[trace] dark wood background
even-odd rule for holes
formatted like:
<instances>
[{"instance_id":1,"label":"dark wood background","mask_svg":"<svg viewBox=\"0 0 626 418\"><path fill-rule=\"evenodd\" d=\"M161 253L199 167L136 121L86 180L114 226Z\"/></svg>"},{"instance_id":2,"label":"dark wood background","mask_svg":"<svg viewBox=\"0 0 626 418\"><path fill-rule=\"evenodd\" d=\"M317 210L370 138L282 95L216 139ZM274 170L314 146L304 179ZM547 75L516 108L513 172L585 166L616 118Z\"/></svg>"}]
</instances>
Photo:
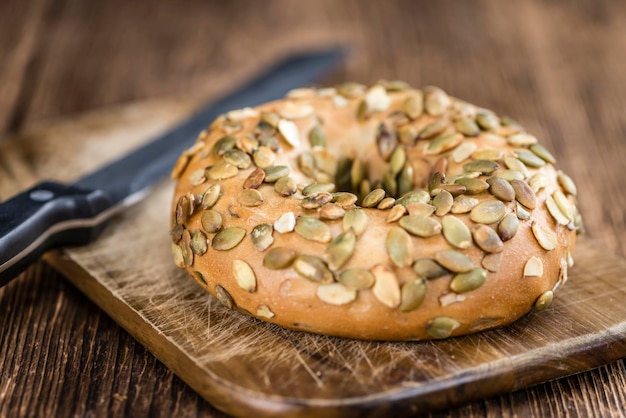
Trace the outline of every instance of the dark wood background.
<instances>
[{"instance_id":1,"label":"dark wood background","mask_svg":"<svg viewBox=\"0 0 626 418\"><path fill-rule=\"evenodd\" d=\"M342 43L354 46L349 60L325 81L332 83L348 79L369 83L381 78L405 80L417 86L437 84L454 95L511 116L523 123L557 154L561 166L577 181L588 235L614 253L626 257L626 194L624 187L626 157L626 2L604 0L548 1L254 1L161 1L0 0L0 135L18 133L45 120L65 118L84 111L144 99L169 96L210 98L285 53L303 48ZM0 416L147 416L222 417L88 300L50 268L40 262L0 292ZM626 407L626 368L623 360L589 372L446 411L432 416L622 416Z\"/></svg>"}]
</instances>

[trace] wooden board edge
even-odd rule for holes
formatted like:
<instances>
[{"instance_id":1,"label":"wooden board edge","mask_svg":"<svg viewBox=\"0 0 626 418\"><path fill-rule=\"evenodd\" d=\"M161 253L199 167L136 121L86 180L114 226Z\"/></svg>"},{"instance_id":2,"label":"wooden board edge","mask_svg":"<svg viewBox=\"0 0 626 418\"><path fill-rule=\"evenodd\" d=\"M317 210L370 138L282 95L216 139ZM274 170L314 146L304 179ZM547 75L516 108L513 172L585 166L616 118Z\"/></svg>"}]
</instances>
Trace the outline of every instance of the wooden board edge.
<instances>
[{"instance_id":1,"label":"wooden board edge","mask_svg":"<svg viewBox=\"0 0 626 418\"><path fill-rule=\"evenodd\" d=\"M626 322L602 332L601 339L595 333L585 339L574 338L565 346L562 356L557 358L551 355L543 356L541 350L533 355L521 355L492 364L474 369L453 378L443 379L427 386L419 384L405 386L374 395L340 399L300 399L267 395L240 387L222 379L193 361L178 345L152 326L141 314L118 299L62 250L55 250L46 254L44 259L144 346L160 361L206 400L218 409L235 416L273 417L278 415L289 417L324 417L362 416L401 416L438 411L469 402L499 395L589 370L626 357ZM567 358L574 355L577 359L568 363ZM195 369L198 373L188 373Z\"/></svg>"}]
</instances>

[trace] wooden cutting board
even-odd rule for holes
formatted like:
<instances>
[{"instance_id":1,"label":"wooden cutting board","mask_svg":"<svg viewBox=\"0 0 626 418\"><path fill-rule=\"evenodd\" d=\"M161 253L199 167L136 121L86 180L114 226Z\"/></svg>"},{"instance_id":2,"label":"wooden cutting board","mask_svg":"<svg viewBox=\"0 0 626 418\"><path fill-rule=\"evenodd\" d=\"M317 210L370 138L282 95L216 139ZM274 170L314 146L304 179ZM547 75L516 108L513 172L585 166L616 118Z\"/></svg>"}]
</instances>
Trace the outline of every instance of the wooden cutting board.
<instances>
[{"instance_id":1,"label":"wooden cutting board","mask_svg":"<svg viewBox=\"0 0 626 418\"><path fill-rule=\"evenodd\" d=\"M168 231L169 207L173 184L166 181L158 185L146 200L115 218L99 241L89 246L49 252L45 258L182 379L216 407L237 416L274 416L279 413L289 416L401 416L443 408L586 370L626 356L626 260L596 251L592 244L581 239L575 253L576 266L571 269L569 282L560 289L551 308L543 313L532 313L506 328L437 342L369 342L327 337L282 329L225 309L172 264ZM44 178L68 181L130 150L191 111L197 103L181 101L157 101L97 112L67 121L42 125L0 145L0 196L2 200Z\"/></svg>"}]
</instances>

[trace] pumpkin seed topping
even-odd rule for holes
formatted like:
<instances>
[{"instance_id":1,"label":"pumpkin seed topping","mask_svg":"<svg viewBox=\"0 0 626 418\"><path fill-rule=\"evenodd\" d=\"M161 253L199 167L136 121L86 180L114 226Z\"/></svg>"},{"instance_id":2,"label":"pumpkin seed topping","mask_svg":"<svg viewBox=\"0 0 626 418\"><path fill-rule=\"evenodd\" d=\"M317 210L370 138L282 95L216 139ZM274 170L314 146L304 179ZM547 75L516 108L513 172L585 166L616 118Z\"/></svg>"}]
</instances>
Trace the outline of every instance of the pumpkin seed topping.
<instances>
[{"instance_id":1,"label":"pumpkin seed topping","mask_svg":"<svg viewBox=\"0 0 626 418\"><path fill-rule=\"evenodd\" d=\"M295 232L305 239L317 242L326 243L331 242L331 234L328 225L322 221L316 218L308 216L300 216L296 221Z\"/></svg>"},{"instance_id":2,"label":"pumpkin seed topping","mask_svg":"<svg viewBox=\"0 0 626 418\"><path fill-rule=\"evenodd\" d=\"M251 135L239 136L236 143L237 148L246 153L251 154L258 148L259 144L258 140Z\"/></svg>"},{"instance_id":3,"label":"pumpkin seed topping","mask_svg":"<svg viewBox=\"0 0 626 418\"><path fill-rule=\"evenodd\" d=\"M326 138L322 128L320 125L316 125L309 131L309 141L312 148L317 147L321 147L326 148Z\"/></svg>"},{"instance_id":4,"label":"pumpkin seed topping","mask_svg":"<svg viewBox=\"0 0 626 418\"><path fill-rule=\"evenodd\" d=\"M491 228L487 226L483 225L476 225L472 230L472 234L476 245L484 251L491 253L498 253L503 251L504 245L502 241L496 232Z\"/></svg>"},{"instance_id":5,"label":"pumpkin seed topping","mask_svg":"<svg viewBox=\"0 0 626 418\"><path fill-rule=\"evenodd\" d=\"M289 167L282 165L274 165L264 168L265 176L264 181L268 183L272 183L276 182L280 178L288 176L290 173Z\"/></svg>"},{"instance_id":6,"label":"pumpkin seed topping","mask_svg":"<svg viewBox=\"0 0 626 418\"><path fill-rule=\"evenodd\" d=\"M399 224L402 228L413 235L424 238L430 237L441 233L442 227L438 221L432 218L418 215L410 215L400 218Z\"/></svg>"},{"instance_id":7,"label":"pumpkin seed topping","mask_svg":"<svg viewBox=\"0 0 626 418\"><path fill-rule=\"evenodd\" d=\"M410 215L416 215L424 217L429 217L435 212L436 208L435 206L420 202L416 202L407 204L406 209Z\"/></svg>"},{"instance_id":8,"label":"pumpkin seed topping","mask_svg":"<svg viewBox=\"0 0 626 418\"><path fill-rule=\"evenodd\" d=\"M497 200L491 200L480 203L473 208L470 213L470 217L474 222L484 224L491 224L499 221L505 216L506 212L506 207L501 201Z\"/></svg>"},{"instance_id":9,"label":"pumpkin seed topping","mask_svg":"<svg viewBox=\"0 0 626 418\"><path fill-rule=\"evenodd\" d=\"M180 268L184 268L185 266L185 261L182 248L178 245L172 242L171 247L175 265Z\"/></svg>"},{"instance_id":10,"label":"pumpkin seed topping","mask_svg":"<svg viewBox=\"0 0 626 418\"><path fill-rule=\"evenodd\" d=\"M410 280L404 284L401 289L401 302L399 308L400 312L409 312L418 308L422 303L425 297L426 291L426 281L422 278Z\"/></svg>"},{"instance_id":11,"label":"pumpkin seed topping","mask_svg":"<svg viewBox=\"0 0 626 418\"><path fill-rule=\"evenodd\" d=\"M546 228L535 222L534 222L531 228L533 233L539 244L543 248L548 251L554 250L558 244L556 235L550 230Z\"/></svg>"},{"instance_id":12,"label":"pumpkin seed topping","mask_svg":"<svg viewBox=\"0 0 626 418\"><path fill-rule=\"evenodd\" d=\"M524 132L522 132L509 136L506 141L511 145L517 147L525 147L537 144L537 138L534 136Z\"/></svg>"},{"instance_id":13,"label":"pumpkin seed topping","mask_svg":"<svg viewBox=\"0 0 626 418\"><path fill-rule=\"evenodd\" d=\"M212 210L207 210L202 213L201 220L201 224L203 229L208 233L216 233L221 229L222 225L222 217L218 211Z\"/></svg>"},{"instance_id":14,"label":"pumpkin seed topping","mask_svg":"<svg viewBox=\"0 0 626 418\"><path fill-rule=\"evenodd\" d=\"M273 128L277 128L280 120L280 117L277 113L273 112L263 111L265 112L261 112L261 121L265 122L265 123Z\"/></svg>"},{"instance_id":15,"label":"pumpkin seed topping","mask_svg":"<svg viewBox=\"0 0 626 418\"><path fill-rule=\"evenodd\" d=\"M191 240L189 245L194 254L198 255L202 255L206 252L208 247L207 242L207 238L205 234L198 230L194 230L191 236Z\"/></svg>"},{"instance_id":16,"label":"pumpkin seed topping","mask_svg":"<svg viewBox=\"0 0 626 418\"><path fill-rule=\"evenodd\" d=\"M464 254L454 250L443 250L435 253L434 255L435 261L448 270L457 273L463 273L468 272L474 268L473 262Z\"/></svg>"},{"instance_id":17,"label":"pumpkin seed topping","mask_svg":"<svg viewBox=\"0 0 626 418\"><path fill-rule=\"evenodd\" d=\"M536 311L542 311L546 309L552 304L554 295L552 290L548 290L548 291L543 292L536 301L534 306Z\"/></svg>"},{"instance_id":18,"label":"pumpkin seed topping","mask_svg":"<svg viewBox=\"0 0 626 418\"><path fill-rule=\"evenodd\" d=\"M232 261L232 271L236 281L239 287L247 292L252 293L256 290L257 282L255 274L253 270L248 263L242 260L236 259Z\"/></svg>"},{"instance_id":19,"label":"pumpkin seed topping","mask_svg":"<svg viewBox=\"0 0 626 418\"><path fill-rule=\"evenodd\" d=\"M518 180L512 180L510 183L513 188L515 192L515 196L517 201L529 209L535 209L536 205L536 197L534 193L530 187L526 182Z\"/></svg>"},{"instance_id":20,"label":"pumpkin seed topping","mask_svg":"<svg viewBox=\"0 0 626 418\"><path fill-rule=\"evenodd\" d=\"M440 136L430 141L424 151L425 154L430 155L440 154L456 147L463 141L463 135L456 133L450 135Z\"/></svg>"},{"instance_id":21,"label":"pumpkin seed topping","mask_svg":"<svg viewBox=\"0 0 626 418\"><path fill-rule=\"evenodd\" d=\"M502 253L491 253L486 255L483 258L481 262L482 267L491 272L497 272L500 268L502 257Z\"/></svg>"},{"instance_id":22,"label":"pumpkin seed topping","mask_svg":"<svg viewBox=\"0 0 626 418\"><path fill-rule=\"evenodd\" d=\"M514 237L519 227L519 222L517 217L511 213L505 215L498 225L498 234L503 241L507 241Z\"/></svg>"},{"instance_id":23,"label":"pumpkin seed topping","mask_svg":"<svg viewBox=\"0 0 626 418\"><path fill-rule=\"evenodd\" d=\"M529 210L519 203L517 203L516 206L516 212L518 219L522 220L526 220L530 219L531 214Z\"/></svg>"},{"instance_id":24,"label":"pumpkin seed topping","mask_svg":"<svg viewBox=\"0 0 626 418\"><path fill-rule=\"evenodd\" d=\"M467 272L457 274L452 280L450 284L450 289L456 293L463 293L474 290L482 286L486 279L486 273L483 269L479 268L475 268Z\"/></svg>"},{"instance_id":25,"label":"pumpkin seed topping","mask_svg":"<svg viewBox=\"0 0 626 418\"><path fill-rule=\"evenodd\" d=\"M406 194L396 200L396 205L401 205L405 207L412 203L423 203L427 204L430 203L430 194L424 190L419 190L417 191L413 191Z\"/></svg>"},{"instance_id":26,"label":"pumpkin seed topping","mask_svg":"<svg viewBox=\"0 0 626 418\"><path fill-rule=\"evenodd\" d=\"M444 91L439 88L430 86L425 89L424 102L424 107L427 113L433 116L439 116L445 113L450 105L450 98Z\"/></svg>"},{"instance_id":27,"label":"pumpkin seed topping","mask_svg":"<svg viewBox=\"0 0 626 418\"><path fill-rule=\"evenodd\" d=\"M194 260L194 253L191 247L191 242L192 240L190 230L184 229L180 245L181 246L183 261L185 267L192 267Z\"/></svg>"},{"instance_id":28,"label":"pumpkin seed topping","mask_svg":"<svg viewBox=\"0 0 626 418\"><path fill-rule=\"evenodd\" d=\"M378 203L377 208L381 210L386 210L391 208L394 207L396 201L393 197L388 197L383 199Z\"/></svg>"},{"instance_id":29,"label":"pumpkin seed topping","mask_svg":"<svg viewBox=\"0 0 626 418\"><path fill-rule=\"evenodd\" d=\"M302 193L305 196L316 194L322 192L326 192L330 193L334 192L336 186L332 183L320 183L314 182L309 184L303 188Z\"/></svg>"},{"instance_id":30,"label":"pumpkin seed topping","mask_svg":"<svg viewBox=\"0 0 626 418\"><path fill-rule=\"evenodd\" d=\"M332 194L327 192L316 193L305 197L301 200L301 206L305 209L315 209L319 208L328 203L333 199Z\"/></svg>"},{"instance_id":31,"label":"pumpkin seed topping","mask_svg":"<svg viewBox=\"0 0 626 418\"><path fill-rule=\"evenodd\" d=\"M442 218L443 235L450 244L458 248L465 249L470 247L472 242L472 237L469 229L463 221L456 217L451 215L447 215Z\"/></svg>"},{"instance_id":32,"label":"pumpkin seed topping","mask_svg":"<svg viewBox=\"0 0 626 418\"><path fill-rule=\"evenodd\" d=\"M338 277L338 281L347 287L357 290L362 290L370 288L374 285L375 279L374 275L368 270L365 269L355 268L344 270Z\"/></svg>"},{"instance_id":33,"label":"pumpkin seed topping","mask_svg":"<svg viewBox=\"0 0 626 418\"><path fill-rule=\"evenodd\" d=\"M258 116L258 111L252 108L248 107L244 107L244 108L232 110L227 113L226 116L230 121L239 121Z\"/></svg>"},{"instance_id":34,"label":"pumpkin seed topping","mask_svg":"<svg viewBox=\"0 0 626 418\"><path fill-rule=\"evenodd\" d=\"M229 250L233 248L239 244L244 238L246 233L245 229L238 227L229 227L217 233L213 239L212 243L212 247L216 250L223 251Z\"/></svg>"},{"instance_id":35,"label":"pumpkin seed topping","mask_svg":"<svg viewBox=\"0 0 626 418\"><path fill-rule=\"evenodd\" d=\"M292 265L293 262L296 257L295 251L289 248L281 247L274 247L269 250L265 255L263 259L263 264L266 268L274 270L287 268Z\"/></svg>"},{"instance_id":36,"label":"pumpkin seed topping","mask_svg":"<svg viewBox=\"0 0 626 418\"><path fill-rule=\"evenodd\" d=\"M297 192L297 185L295 181L291 177L287 176L286 177L282 177L277 180L274 184L274 188L276 192L280 195L285 197L293 195Z\"/></svg>"},{"instance_id":37,"label":"pumpkin seed topping","mask_svg":"<svg viewBox=\"0 0 626 418\"><path fill-rule=\"evenodd\" d=\"M474 160L463 165L463 169L467 172L479 172L486 175L490 174L499 168L499 164L493 161L487 160Z\"/></svg>"},{"instance_id":38,"label":"pumpkin seed topping","mask_svg":"<svg viewBox=\"0 0 626 418\"><path fill-rule=\"evenodd\" d=\"M533 256L525 263L523 275L526 277L543 277L543 263L541 259L535 256Z\"/></svg>"},{"instance_id":39,"label":"pumpkin seed topping","mask_svg":"<svg viewBox=\"0 0 626 418\"><path fill-rule=\"evenodd\" d=\"M228 163L224 161L220 161L208 169L207 169L206 173L209 178L215 180L222 180L236 176L238 173L238 169L235 165Z\"/></svg>"},{"instance_id":40,"label":"pumpkin seed topping","mask_svg":"<svg viewBox=\"0 0 626 418\"><path fill-rule=\"evenodd\" d=\"M533 152L538 156L545 161L549 163L553 164L557 163L555 158L545 147L540 144L534 144L530 146L530 150Z\"/></svg>"},{"instance_id":41,"label":"pumpkin seed topping","mask_svg":"<svg viewBox=\"0 0 626 418\"><path fill-rule=\"evenodd\" d=\"M411 266L413 259L413 243L408 233L403 229L393 226L388 232L386 240L386 248L392 263L398 267L402 267Z\"/></svg>"},{"instance_id":42,"label":"pumpkin seed topping","mask_svg":"<svg viewBox=\"0 0 626 418\"><path fill-rule=\"evenodd\" d=\"M477 145L473 142L465 141L459 145L452 153L452 158L455 163L460 163L468 159L477 148Z\"/></svg>"},{"instance_id":43,"label":"pumpkin seed topping","mask_svg":"<svg viewBox=\"0 0 626 418\"><path fill-rule=\"evenodd\" d=\"M414 144L418 137L418 132L415 126L409 124L398 127L397 132L398 137L399 141L405 144Z\"/></svg>"},{"instance_id":44,"label":"pumpkin seed topping","mask_svg":"<svg viewBox=\"0 0 626 418\"><path fill-rule=\"evenodd\" d=\"M222 156L227 151L235 147L236 143L236 137L231 135L227 135L215 142L212 149L212 153L215 155Z\"/></svg>"},{"instance_id":45,"label":"pumpkin seed topping","mask_svg":"<svg viewBox=\"0 0 626 418\"><path fill-rule=\"evenodd\" d=\"M477 206L479 202L477 199L463 195L454 198L452 207L450 212L454 214L461 214L470 212L473 208Z\"/></svg>"},{"instance_id":46,"label":"pumpkin seed topping","mask_svg":"<svg viewBox=\"0 0 626 418\"><path fill-rule=\"evenodd\" d=\"M320 210L319 215L320 219L331 220L342 219L345 214L345 210L339 206L333 203L324 205Z\"/></svg>"},{"instance_id":47,"label":"pumpkin seed topping","mask_svg":"<svg viewBox=\"0 0 626 418\"><path fill-rule=\"evenodd\" d=\"M274 228L277 232L282 233L286 233L290 232L294 230L296 224L296 220L295 216L293 212L286 212L281 215L274 223Z\"/></svg>"},{"instance_id":48,"label":"pumpkin seed topping","mask_svg":"<svg viewBox=\"0 0 626 418\"><path fill-rule=\"evenodd\" d=\"M347 209L354 206L353 205L357 202L358 198L355 194L346 192L334 192L333 195L333 202L342 208Z\"/></svg>"},{"instance_id":49,"label":"pumpkin seed topping","mask_svg":"<svg viewBox=\"0 0 626 418\"><path fill-rule=\"evenodd\" d=\"M421 91L417 91L412 95L406 98L404 102L402 107L403 111L410 119L414 120L418 118L422 115L423 111L423 95Z\"/></svg>"},{"instance_id":50,"label":"pumpkin seed topping","mask_svg":"<svg viewBox=\"0 0 626 418\"><path fill-rule=\"evenodd\" d=\"M260 304L257 308L256 314L258 317L262 317L270 319L274 317L275 315L268 306L264 304Z\"/></svg>"},{"instance_id":51,"label":"pumpkin seed topping","mask_svg":"<svg viewBox=\"0 0 626 418\"><path fill-rule=\"evenodd\" d=\"M563 225L569 225L570 221L563 213L559 207L554 200L552 196L548 196L545 201L545 205L548 210L550 214L558 224Z\"/></svg>"},{"instance_id":52,"label":"pumpkin seed topping","mask_svg":"<svg viewBox=\"0 0 626 418\"><path fill-rule=\"evenodd\" d=\"M440 217L445 215L451 210L454 200L452 194L445 190L443 190L433 198L432 204L436 209L435 214Z\"/></svg>"},{"instance_id":53,"label":"pumpkin seed topping","mask_svg":"<svg viewBox=\"0 0 626 418\"><path fill-rule=\"evenodd\" d=\"M523 180L527 177L521 172L516 170L506 169L508 170L500 170L494 173L493 174L499 178L501 178L510 182L510 181L515 179L518 180Z\"/></svg>"},{"instance_id":54,"label":"pumpkin seed topping","mask_svg":"<svg viewBox=\"0 0 626 418\"><path fill-rule=\"evenodd\" d=\"M331 152L326 149L322 148L316 148L312 152L316 167L321 171L331 176L336 176L337 163L336 158Z\"/></svg>"},{"instance_id":55,"label":"pumpkin seed topping","mask_svg":"<svg viewBox=\"0 0 626 418\"><path fill-rule=\"evenodd\" d=\"M231 295L220 285L219 284L215 286L216 297L220 303L226 307L230 309L232 309L235 304L233 299Z\"/></svg>"},{"instance_id":56,"label":"pumpkin seed topping","mask_svg":"<svg viewBox=\"0 0 626 418\"><path fill-rule=\"evenodd\" d=\"M505 165L508 169L518 171L522 173L524 177L528 177L528 170L525 164L519 159L512 156L508 156L503 159L505 160L504 161Z\"/></svg>"},{"instance_id":57,"label":"pumpkin seed topping","mask_svg":"<svg viewBox=\"0 0 626 418\"><path fill-rule=\"evenodd\" d=\"M450 305L454 303L462 302L467 298L463 295L452 292L448 292L441 295L439 298L440 305L443 307Z\"/></svg>"},{"instance_id":58,"label":"pumpkin seed topping","mask_svg":"<svg viewBox=\"0 0 626 418\"><path fill-rule=\"evenodd\" d=\"M238 200L241 205L249 207L255 207L261 205L264 201L262 194L258 190L254 189L243 189L238 196Z\"/></svg>"},{"instance_id":59,"label":"pumpkin seed topping","mask_svg":"<svg viewBox=\"0 0 626 418\"><path fill-rule=\"evenodd\" d=\"M357 296L357 292L355 289L349 288L340 283L333 283L329 284L323 284L318 287L316 293L317 297L328 304L337 305L345 305L355 300Z\"/></svg>"},{"instance_id":60,"label":"pumpkin seed topping","mask_svg":"<svg viewBox=\"0 0 626 418\"><path fill-rule=\"evenodd\" d=\"M315 174L315 161L312 153L308 151L303 151L297 158L298 167L302 173L309 177L313 177Z\"/></svg>"},{"instance_id":61,"label":"pumpkin seed topping","mask_svg":"<svg viewBox=\"0 0 626 418\"><path fill-rule=\"evenodd\" d=\"M328 265L331 270L336 270L342 267L349 259L353 254L356 242L356 236L351 229L336 236L325 250L324 257Z\"/></svg>"},{"instance_id":62,"label":"pumpkin seed topping","mask_svg":"<svg viewBox=\"0 0 626 418\"><path fill-rule=\"evenodd\" d=\"M495 149L482 149L472 153L471 157L475 160L481 160L496 161L502 159L503 155L502 151Z\"/></svg>"},{"instance_id":63,"label":"pumpkin seed topping","mask_svg":"<svg viewBox=\"0 0 626 418\"><path fill-rule=\"evenodd\" d=\"M427 125L420 131L418 135L418 139L429 139L434 137L440 134L446 130L450 126L450 122L445 119L439 119Z\"/></svg>"},{"instance_id":64,"label":"pumpkin seed topping","mask_svg":"<svg viewBox=\"0 0 626 418\"><path fill-rule=\"evenodd\" d=\"M252 242L255 248L260 251L263 251L269 247L275 241L272 235L273 231L273 228L271 224L263 223L265 224L260 224L253 228L251 232L251 236Z\"/></svg>"},{"instance_id":65,"label":"pumpkin seed topping","mask_svg":"<svg viewBox=\"0 0 626 418\"><path fill-rule=\"evenodd\" d=\"M245 189L256 189L262 184L264 180L266 175L264 170L258 167L251 172L244 182L243 187Z\"/></svg>"},{"instance_id":66,"label":"pumpkin seed topping","mask_svg":"<svg viewBox=\"0 0 626 418\"><path fill-rule=\"evenodd\" d=\"M401 171L405 164L407 158L405 149L402 147L396 147L391 156L389 162L389 170L394 177Z\"/></svg>"},{"instance_id":67,"label":"pumpkin seed topping","mask_svg":"<svg viewBox=\"0 0 626 418\"><path fill-rule=\"evenodd\" d=\"M496 130L500 125L500 121L494 113L483 110L477 113L476 117L476 121L479 126L483 129L488 131L492 130Z\"/></svg>"},{"instance_id":68,"label":"pumpkin seed topping","mask_svg":"<svg viewBox=\"0 0 626 418\"><path fill-rule=\"evenodd\" d=\"M276 157L275 153L271 149L266 146L261 146L254 152L253 157L254 163L261 168L265 168L270 166L274 164Z\"/></svg>"},{"instance_id":69,"label":"pumpkin seed topping","mask_svg":"<svg viewBox=\"0 0 626 418\"><path fill-rule=\"evenodd\" d=\"M351 228L357 236L362 234L365 230L368 222L368 218L365 212L361 209L353 209L348 211L347 211L343 218L343 230L346 231Z\"/></svg>"},{"instance_id":70,"label":"pumpkin seed topping","mask_svg":"<svg viewBox=\"0 0 626 418\"><path fill-rule=\"evenodd\" d=\"M499 199L503 201L513 201L515 198L515 190L508 181L500 177L493 176L486 179L489 186L489 192L494 196Z\"/></svg>"},{"instance_id":71,"label":"pumpkin seed topping","mask_svg":"<svg viewBox=\"0 0 626 418\"><path fill-rule=\"evenodd\" d=\"M459 178L455 180L455 184L460 184L466 188L466 194L477 194L481 193L485 191L490 187L488 183L482 180L475 178Z\"/></svg>"},{"instance_id":72,"label":"pumpkin seed topping","mask_svg":"<svg viewBox=\"0 0 626 418\"><path fill-rule=\"evenodd\" d=\"M401 293L397 278L393 271L387 266L378 264L372 268L372 273L375 277L375 281L372 290L373 293L378 300L385 305L391 308L395 308L399 306L401 302Z\"/></svg>"},{"instance_id":73,"label":"pumpkin seed topping","mask_svg":"<svg viewBox=\"0 0 626 418\"><path fill-rule=\"evenodd\" d=\"M432 337L436 339L444 339L450 337L454 331L460 326L460 322L452 318L446 317L435 317L429 321L426 325L426 330L428 334Z\"/></svg>"},{"instance_id":74,"label":"pumpkin seed topping","mask_svg":"<svg viewBox=\"0 0 626 418\"><path fill-rule=\"evenodd\" d=\"M298 255L293 261L292 267L300 276L308 280L321 284L332 283L334 279L332 273L322 259L318 257L310 255Z\"/></svg>"},{"instance_id":75,"label":"pumpkin seed topping","mask_svg":"<svg viewBox=\"0 0 626 418\"><path fill-rule=\"evenodd\" d=\"M388 162L393 152L397 147L398 142L396 136L388 129L384 123L381 123L378 127L376 135L376 141L379 153L382 159Z\"/></svg>"},{"instance_id":76,"label":"pumpkin seed topping","mask_svg":"<svg viewBox=\"0 0 626 418\"><path fill-rule=\"evenodd\" d=\"M546 162L535 154L529 151L523 150L516 150L514 153L515 156L526 165L531 167L536 168L544 166Z\"/></svg>"},{"instance_id":77,"label":"pumpkin seed topping","mask_svg":"<svg viewBox=\"0 0 626 418\"><path fill-rule=\"evenodd\" d=\"M455 127L458 132L468 137L475 137L479 135L480 131L479 127L474 120L467 118L459 119L455 122Z\"/></svg>"},{"instance_id":78,"label":"pumpkin seed topping","mask_svg":"<svg viewBox=\"0 0 626 418\"><path fill-rule=\"evenodd\" d=\"M289 143L292 147L300 147L300 136L297 125L293 122L285 119L281 119L278 123L277 129L288 144Z\"/></svg>"},{"instance_id":79,"label":"pumpkin seed topping","mask_svg":"<svg viewBox=\"0 0 626 418\"><path fill-rule=\"evenodd\" d=\"M413 270L421 277L428 279L433 279L441 277L447 275L449 272L434 260L430 258L423 258L416 260L413 264Z\"/></svg>"},{"instance_id":80,"label":"pumpkin seed topping","mask_svg":"<svg viewBox=\"0 0 626 418\"><path fill-rule=\"evenodd\" d=\"M557 174L557 180L560 185L563 189L565 193L573 195L577 195L577 189L575 184L571 178L562 171L560 169Z\"/></svg>"},{"instance_id":81,"label":"pumpkin seed topping","mask_svg":"<svg viewBox=\"0 0 626 418\"><path fill-rule=\"evenodd\" d=\"M406 213L406 209L404 206L400 205L395 205L390 211L387 216L386 221L388 223L392 223L397 221L402 218L402 216Z\"/></svg>"},{"instance_id":82,"label":"pumpkin seed topping","mask_svg":"<svg viewBox=\"0 0 626 418\"><path fill-rule=\"evenodd\" d=\"M241 169L245 169L249 168L252 163L250 156L246 153L238 149L234 148L225 152L223 156L224 160L225 161L236 166L237 168Z\"/></svg>"},{"instance_id":83,"label":"pumpkin seed topping","mask_svg":"<svg viewBox=\"0 0 626 418\"><path fill-rule=\"evenodd\" d=\"M191 212L192 204L189 198L184 195L179 198L176 205L175 214L175 220L177 225L182 225L188 218Z\"/></svg>"},{"instance_id":84,"label":"pumpkin seed topping","mask_svg":"<svg viewBox=\"0 0 626 418\"><path fill-rule=\"evenodd\" d=\"M363 200L361 206L366 208L370 208L375 206L379 204L379 202L383 199L385 195L385 191L382 189L373 189Z\"/></svg>"},{"instance_id":85,"label":"pumpkin seed topping","mask_svg":"<svg viewBox=\"0 0 626 418\"><path fill-rule=\"evenodd\" d=\"M565 216L571 221L573 221L575 217L574 213L575 209L572 204L567 198L560 190L556 190L552 195L552 197L558 207Z\"/></svg>"},{"instance_id":86,"label":"pumpkin seed topping","mask_svg":"<svg viewBox=\"0 0 626 418\"><path fill-rule=\"evenodd\" d=\"M203 169L198 169L190 174L189 177L189 181L192 186L197 186L205 182L206 181L205 170Z\"/></svg>"},{"instance_id":87,"label":"pumpkin seed topping","mask_svg":"<svg viewBox=\"0 0 626 418\"><path fill-rule=\"evenodd\" d=\"M382 112L388 109L391 103L391 98L389 97L385 88L379 85L373 85L366 93L365 98L366 108L367 112Z\"/></svg>"}]
</instances>

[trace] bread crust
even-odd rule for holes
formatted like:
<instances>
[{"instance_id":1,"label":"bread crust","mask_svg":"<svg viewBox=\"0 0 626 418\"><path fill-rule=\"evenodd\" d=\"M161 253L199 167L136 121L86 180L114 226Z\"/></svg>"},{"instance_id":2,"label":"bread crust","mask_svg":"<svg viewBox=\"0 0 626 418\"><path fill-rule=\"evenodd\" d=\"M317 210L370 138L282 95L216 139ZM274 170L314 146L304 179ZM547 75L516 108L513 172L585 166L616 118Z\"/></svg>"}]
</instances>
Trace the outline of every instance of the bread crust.
<instances>
[{"instance_id":1,"label":"bread crust","mask_svg":"<svg viewBox=\"0 0 626 418\"><path fill-rule=\"evenodd\" d=\"M298 89L284 99L250 109L237 110L219 118L199 136L197 143L182 155L172 175L178 180L173 199L171 223L175 263L186 270L203 288L234 309L284 327L334 336L378 340L423 340L468 334L511 323L535 307L542 309L551 302L553 291L566 281L579 220L575 192L569 178L557 170L551 159L519 125L497 117L491 112L450 97L437 88L395 90L390 84L381 83L369 88L353 84L335 89ZM382 177L410 176L412 191L421 190L417 204L409 205L403 217L424 215L433 229L429 238L408 234L400 221L388 222L391 209L361 208L363 195L355 204L342 207L323 193L303 207L303 188L315 181L341 183L331 168L346 157L363 162L370 189L385 188L387 197L394 194ZM447 188L457 194L453 181L463 175L477 181L502 176L510 186L519 175L515 199L507 201L505 192L498 200L488 189L471 194L468 189L484 187L484 183L471 183L453 201L501 202L506 214L513 214L520 226L510 240L486 239L475 230L481 224L503 238L509 238L497 228L501 220L486 224L475 222L472 217L482 219L480 213L446 213L445 202L437 213L425 216L435 197ZM329 251L330 239L347 236L343 218L333 220L321 219L323 233L305 224L302 229L313 232L317 240L307 239L297 232L272 232L273 243L260 251L271 238L256 247L251 236L254 228L261 224L274 225L281 216L290 212L301 222L301 216L319 219L322 207L330 205L336 217L343 211L360 210L368 216L364 232L347 238L356 240L346 262L337 267L332 255L347 253ZM449 249L466 255L484 279L453 280L460 272L449 271L439 278L429 278L413 267L415 260L436 258ZM244 182L257 167L273 160L272 166L286 166L299 191L287 198L277 193L275 183L263 183L243 198ZM324 263L320 270L318 264L269 269L263 259L274 248L291 249L295 254L314 256ZM230 247L238 239L225 235L216 240L216 234L201 221L206 210L216 211L222 218L221 231L238 226L246 232L242 240L231 249L220 250L223 241ZM460 220L474 234L464 249L451 244L460 235L440 225L447 216ZM341 272L357 268L373 273L374 287L354 289L354 283L342 280ZM473 171L465 165L477 159L495 162L497 169L489 174ZM318 153L312 176L305 174L298 160L302 153ZM224 149L241 149L252 160L247 168L232 169L234 161L244 168L248 163L239 151L227 154L231 167L224 167ZM213 206L210 197L203 198L207 188L219 183L219 197ZM311 146L310 134L314 128L325 138L325 145ZM407 163L397 167L402 155L386 159L394 148L403 148ZM431 137L424 128L440 120L445 127ZM448 135L453 148L440 152L435 145ZM401 238L391 250L388 242L391 228ZM315 274L327 271L322 279L305 278L307 268ZM358 165L353 163L349 180L359 180ZM254 155L264 143L270 152ZM299 135L299 145L292 135L294 125ZM394 253L405 260L393 262ZM395 206L403 203L396 194ZM385 174L392 169L403 173ZM368 188L360 182L356 188Z\"/></svg>"}]
</instances>

